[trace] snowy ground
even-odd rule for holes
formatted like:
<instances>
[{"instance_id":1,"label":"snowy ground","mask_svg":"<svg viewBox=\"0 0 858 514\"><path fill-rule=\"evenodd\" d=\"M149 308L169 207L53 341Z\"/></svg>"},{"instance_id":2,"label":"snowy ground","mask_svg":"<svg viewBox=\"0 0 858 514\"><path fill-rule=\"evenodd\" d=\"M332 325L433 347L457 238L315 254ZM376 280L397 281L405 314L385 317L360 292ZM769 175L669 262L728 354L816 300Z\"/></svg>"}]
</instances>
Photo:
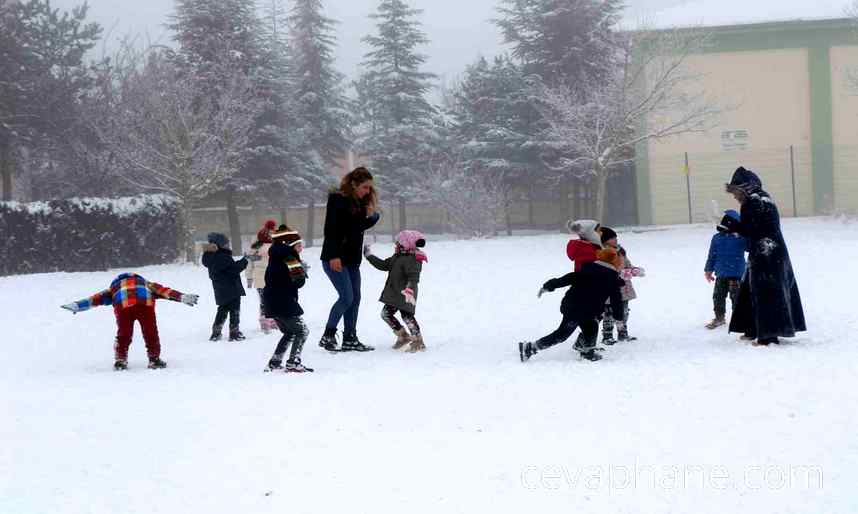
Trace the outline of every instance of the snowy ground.
<instances>
[{"instance_id":1,"label":"snowy ground","mask_svg":"<svg viewBox=\"0 0 858 514\"><path fill-rule=\"evenodd\" d=\"M3 371L0 377L0 514L89 513L478 512L736 513L741 512L858 513L858 413L855 282L858 271L858 230L836 219L784 221L811 331L785 345L769 348L750 347L723 331L709 332L701 327L711 317L711 290L701 274L711 228L696 227L620 235L633 261L649 273L635 284L641 298L632 304L631 329L641 340L609 349L600 363L581 362L571 354L571 342L540 354L524 366L518 360L515 342L540 336L556 327L561 292L536 300L538 285L567 271L563 235L520 237L474 242L430 242L418 313L430 351L406 356L388 349L393 340L378 316L383 275L365 265L361 336L380 350L369 354L326 354L316 346L333 294L318 264L301 296L312 332L304 360L318 372L308 376L261 373L277 338L255 329L256 297L245 299L243 328L251 339L241 344L207 342L214 305L205 269L188 264L138 269L146 277L202 297L196 309L163 300L157 308L167 370L147 371L143 342L135 336L128 373L112 372L113 313L106 307L72 316L57 306L105 287L117 272L38 275L0 278ZM386 255L386 245L376 244L376 253Z\"/></svg>"}]
</instances>

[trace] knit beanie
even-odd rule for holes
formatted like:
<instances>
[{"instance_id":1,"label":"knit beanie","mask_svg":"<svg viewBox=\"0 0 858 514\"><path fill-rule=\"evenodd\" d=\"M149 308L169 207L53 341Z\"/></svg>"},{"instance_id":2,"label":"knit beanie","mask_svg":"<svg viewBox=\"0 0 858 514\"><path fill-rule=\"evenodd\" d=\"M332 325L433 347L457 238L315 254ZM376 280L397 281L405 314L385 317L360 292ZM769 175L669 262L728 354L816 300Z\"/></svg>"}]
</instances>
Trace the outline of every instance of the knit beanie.
<instances>
[{"instance_id":1,"label":"knit beanie","mask_svg":"<svg viewBox=\"0 0 858 514\"><path fill-rule=\"evenodd\" d=\"M601 232L600 239L602 244L605 245L609 240L617 238L617 233L612 229L608 227L601 227Z\"/></svg>"},{"instance_id":2,"label":"knit beanie","mask_svg":"<svg viewBox=\"0 0 858 514\"><path fill-rule=\"evenodd\" d=\"M271 235L273 242L284 242L293 248L299 244L304 245L300 234L298 231L292 230L287 227L287 228L273 232Z\"/></svg>"},{"instance_id":3,"label":"knit beanie","mask_svg":"<svg viewBox=\"0 0 858 514\"><path fill-rule=\"evenodd\" d=\"M611 248L601 249L597 254L597 260L612 265L615 269L620 270L623 265L623 259L615 249Z\"/></svg>"},{"instance_id":4,"label":"knit beanie","mask_svg":"<svg viewBox=\"0 0 858 514\"><path fill-rule=\"evenodd\" d=\"M222 233L212 232L207 235L207 239L209 243L213 244L222 249L229 247L229 240L227 236Z\"/></svg>"}]
</instances>

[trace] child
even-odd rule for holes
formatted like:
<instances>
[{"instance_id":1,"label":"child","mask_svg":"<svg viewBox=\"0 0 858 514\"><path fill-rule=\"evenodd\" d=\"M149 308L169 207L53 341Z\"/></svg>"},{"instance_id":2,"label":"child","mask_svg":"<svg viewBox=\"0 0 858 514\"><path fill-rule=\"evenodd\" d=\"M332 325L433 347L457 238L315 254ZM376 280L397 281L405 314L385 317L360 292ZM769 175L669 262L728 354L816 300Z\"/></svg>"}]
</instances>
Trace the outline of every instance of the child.
<instances>
[{"instance_id":1,"label":"child","mask_svg":"<svg viewBox=\"0 0 858 514\"><path fill-rule=\"evenodd\" d=\"M574 272L580 272L584 264L596 261L596 254L602 248L599 233L600 227L599 223L593 220L569 220L566 225L569 232L578 236L579 239L573 239L568 242L566 251L569 259L574 262Z\"/></svg>"},{"instance_id":2,"label":"child","mask_svg":"<svg viewBox=\"0 0 858 514\"><path fill-rule=\"evenodd\" d=\"M134 321L138 321L141 327L149 360L148 369L166 368L167 363L160 358L161 349L155 313L155 300L161 298L181 302L190 306L196 305L199 296L192 294L185 294L146 280L142 276L132 273L125 273L115 277L109 288L87 298L61 306L75 313L84 311L96 306L113 305L117 326L117 334L114 347L115 353L114 371L126 370L128 351L132 340Z\"/></svg>"},{"instance_id":3,"label":"child","mask_svg":"<svg viewBox=\"0 0 858 514\"><path fill-rule=\"evenodd\" d=\"M621 288L622 296L622 306L623 318L615 319L612 314L612 306L606 305L602 326L602 343L606 345L612 345L619 341L633 341L637 338L629 336L628 329L629 301L636 298L636 292L632 284L632 278L645 276L644 268L634 267L628 258L625 249L618 244L616 232L608 227L601 227L601 242L607 248L612 248L616 250L624 262L619 274L626 284ZM615 321L617 328L617 339L612 338Z\"/></svg>"},{"instance_id":4,"label":"child","mask_svg":"<svg viewBox=\"0 0 858 514\"><path fill-rule=\"evenodd\" d=\"M378 270L388 272L387 280L379 301L384 304L381 316L394 332L397 338L393 348L413 353L425 350L425 345L418 322L415 317L418 286L423 263L428 261L427 257L419 248L425 247L425 236L418 231L404 230L397 235L394 255L384 260L372 255L369 244L364 247L364 253L368 261ZM407 329L395 317L398 310Z\"/></svg>"},{"instance_id":5,"label":"child","mask_svg":"<svg viewBox=\"0 0 858 514\"><path fill-rule=\"evenodd\" d=\"M704 270L704 276L708 282L715 282L713 298L715 318L705 325L710 330L725 325L726 305L726 298L729 293L732 307L735 307L739 290L739 283L745 271L745 260L744 253L747 248L747 242L745 238L735 233L730 233L726 227L730 220L740 221L740 216L735 210L726 210L721 221L716 227L717 232L712 237Z\"/></svg>"},{"instance_id":6,"label":"child","mask_svg":"<svg viewBox=\"0 0 858 514\"><path fill-rule=\"evenodd\" d=\"M247 274L247 287L256 289L258 293L260 306L259 313L259 320L260 328L264 334L268 334L272 330L278 328L273 319L265 317L263 290L265 286L265 274L268 264L268 251L272 242L271 234L277 225L275 221L268 219L257 234L257 239L251 246L251 251L249 257L249 270ZM281 225L281 229L286 229L285 225Z\"/></svg>"},{"instance_id":7,"label":"child","mask_svg":"<svg viewBox=\"0 0 858 514\"><path fill-rule=\"evenodd\" d=\"M266 316L273 319L283 335L277 345L265 371L271 371L283 369L287 372L313 372L314 370L303 365L301 361L301 353L309 332L302 318L303 311L298 302L298 290L305 284L307 276L305 267L300 259L303 243L299 233L284 226L284 230L279 230L272 234L272 243L268 251L269 263L265 273L265 285L263 292L265 311ZM287 349L291 349L284 368L282 363Z\"/></svg>"},{"instance_id":8,"label":"child","mask_svg":"<svg viewBox=\"0 0 858 514\"><path fill-rule=\"evenodd\" d=\"M610 298L614 316L618 319L622 318L621 301L621 288L624 284L617 271L624 265L615 249L609 248L600 251L597 256L597 261L583 265L581 271L570 273L562 277L550 280L543 285L538 294L539 298L546 291L551 292L560 287L571 286L564 297L561 304L562 321L557 330L535 342L518 343L521 361L525 362L538 352L565 341L580 326L581 332L573 348L578 351L584 359L596 361L602 358L595 351L598 332L598 321L605 308L605 302Z\"/></svg>"},{"instance_id":9,"label":"child","mask_svg":"<svg viewBox=\"0 0 858 514\"><path fill-rule=\"evenodd\" d=\"M246 339L239 329L240 319L240 306L241 298L245 293L241 279L241 273L249 265L246 256L236 262L232 256L232 251L229 247L229 240L223 233L209 233L208 238L209 244L204 247L204 254L202 258L202 264L208 269L208 273L213 285L216 303L218 308L209 341L220 341L222 329L228 315L230 319L229 341L241 341Z\"/></svg>"}]
</instances>

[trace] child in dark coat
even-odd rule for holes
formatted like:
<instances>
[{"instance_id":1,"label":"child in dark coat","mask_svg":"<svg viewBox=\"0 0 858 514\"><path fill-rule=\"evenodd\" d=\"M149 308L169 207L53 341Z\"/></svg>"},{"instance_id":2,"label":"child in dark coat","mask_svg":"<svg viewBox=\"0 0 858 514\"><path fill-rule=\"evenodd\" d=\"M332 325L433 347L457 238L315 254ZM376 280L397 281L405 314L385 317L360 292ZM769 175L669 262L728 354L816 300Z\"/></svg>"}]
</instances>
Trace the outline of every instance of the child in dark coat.
<instances>
[{"instance_id":1,"label":"child in dark coat","mask_svg":"<svg viewBox=\"0 0 858 514\"><path fill-rule=\"evenodd\" d=\"M610 248L599 251L597 261L583 265L580 272L575 272L547 281L540 290L538 296L547 291L551 292L558 288L570 286L561 304L562 321L557 330L535 342L519 343L520 359L525 362L538 352L565 341L580 327L581 332L574 346L584 359L595 361L601 358L595 351L598 334L598 323L605 308L606 301L610 299L615 319L622 319L621 292L624 282L618 275L623 263L616 250Z\"/></svg>"},{"instance_id":2,"label":"child in dark coat","mask_svg":"<svg viewBox=\"0 0 858 514\"><path fill-rule=\"evenodd\" d=\"M382 319L391 327L397 338L393 348L411 353L426 350L420 327L415 317L418 286L423 263L428 261L426 255L418 249L425 246L425 236L417 231L405 230L397 235L394 255L383 260L372 254L369 245L364 247L364 252L369 262L378 270L388 272L388 277L380 299L385 306L382 310ZM395 318L398 310L407 329Z\"/></svg>"},{"instance_id":3,"label":"child in dark coat","mask_svg":"<svg viewBox=\"0 0 858 514\"><path fill-rule=\"evenodd\" d=\"M241 273L249 265L246 256L236 262L233 258L233 253L229 246L229 239L222 233L209 233L208 238L208 244L204 248L202 263L208 269L208 273L213 285L215 299L218 306L212 330L210 341L220 341L224 323L229 315L229 341L241 341L247 338L240 331L240 315L241 297L246 295L241 279Z\"/></svg>"},{"instance_id":4,"label":"child in dark coat","mask_svg":"<svg viewBox=\"0 0 858 514\"><path fill-rule=\"evenodd\" d=\"M711 330L725 325L726 307L726 299L729 294L734 309L738 297L739 289L739 284L745 271L746 262L744 254L747 250L747 240L743 237L736 233L730 233L726 227L728 220L740 221L740 215L734 210L726 210L721 221L716 227L717 232L712 238L704 271L705 278L710 283L714 282L713 300L715 316L705 327Z\"/></svg>"},{"instance_id":5,"label":"child in dark coat","mask_svg":"<svg viewBox=\"0 0 858 514\"><path fill-rule=\"evenodd\" d=\"M115 355L114 369L118 371L127 369L127 355L132 340L134 321L140 323L149 360L149 369L165 368L167 363L160 359L161 347L155 314L155 301L160 298L181 302L190 306L196 305L199 296L192 294L185 294L147 280L141 276L133 273L124 273L114 279L109 288L84 299L61 306L74 313L81 312L97 306L113 305L117 326L117 334L114 347Z\"/></svg>"},{"instance_id":6,"label":"child in dark coat","mask_svg":"<svg viewBox=\"0 0 858 514\"><path fill-rule=\"evenodd\" d=\"M632 278L645 276L644 269L633 265L628 257L625 249L619 245L617 232L608 227L602 227L600 231L601 241L604 247L616 249L623 262L623 266L620 270L620 277L625 281L625 285L621 288L623 319L617 319L613 317L613 310L611 304L606 304L605 314L602 323L602 343L606 345L612 345L619 341L633 341L637 339L629 335L628 327L629 311L629 302L638 297L632 283ZM614 339L613 334L615 325L617 329L617 339Z\"/></svg>"},{"instance_id":7,"label":"child in dark coat","mask_svg":"<svg viewBox=\"0 0 858 514\"><path fill-rule=\"evenodd\" d=\"M274 320L283 335L276 347L266 369L268 371L283 369L287 372L313 372L312 368L305 367L301 361L301 353L309 333L307 327L302 318L303 310L298 302L298 291L305 283L307 278L306 267L299 257L304 245L299 233L286 227L271 234L272 243L268 251L268 264L265 274L265 285L262 293L264 301L265 315ZM289 350L289 357L284 367L282 363L287 350Z\"/></svg>"}]
</instances>

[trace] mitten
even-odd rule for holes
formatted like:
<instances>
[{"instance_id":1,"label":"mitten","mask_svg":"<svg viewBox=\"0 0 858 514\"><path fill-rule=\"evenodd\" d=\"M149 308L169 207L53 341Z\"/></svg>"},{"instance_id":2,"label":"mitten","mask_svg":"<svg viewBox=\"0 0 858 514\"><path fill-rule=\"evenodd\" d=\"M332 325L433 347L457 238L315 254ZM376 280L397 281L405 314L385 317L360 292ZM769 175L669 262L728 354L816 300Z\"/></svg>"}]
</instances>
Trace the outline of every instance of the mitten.
<instances>
[{"instance_id":1,"label":"mitten","mask_svg":"<svg viewBox=\"0 0 858 514\"><path fill-rule=\"evenodd\" d=\"M72 312L76 314L76 313L80 311L80 307L74 302L63 305L61 305L61 308L63 308Z\"/></svg>"},{"instance_id":2,"label":"mitten","mask_svg":"<svg viewBox=\"0 0 858 514\"><path fill-rule=\"evenodd\" d=\"M181 302L187 305L192 306L196 305L198 301L198 295L192 294L182 294L180 300Z\"/></svg>"},{"instance_id":3,"label":"mitten","mask_svg":"<svg viewBox=\"0 0 858 514\"><path fill-rule=\"evenodd\" d=\"M416 298L414 297L414 293L412 289L410 288L406 288L401 292L405 297L405 298L406 303L417 306L416 305Z\"/></svg>"}]
</instances>

